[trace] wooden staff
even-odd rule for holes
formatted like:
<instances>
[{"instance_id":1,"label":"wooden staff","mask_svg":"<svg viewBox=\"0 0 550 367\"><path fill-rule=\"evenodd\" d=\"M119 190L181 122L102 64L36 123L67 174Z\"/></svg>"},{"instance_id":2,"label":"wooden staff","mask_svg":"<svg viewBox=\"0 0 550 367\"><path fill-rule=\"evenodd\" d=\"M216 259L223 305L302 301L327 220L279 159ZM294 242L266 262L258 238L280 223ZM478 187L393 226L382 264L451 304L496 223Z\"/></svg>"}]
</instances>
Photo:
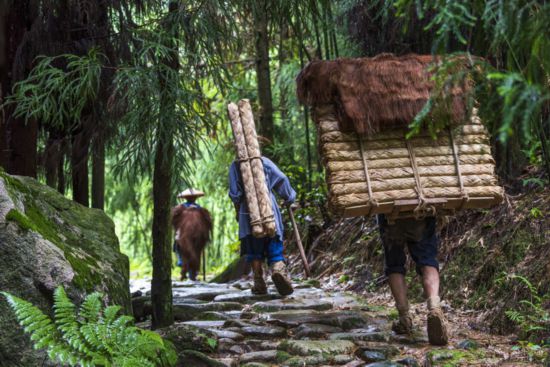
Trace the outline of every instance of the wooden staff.
<instances>
[{"instance_id":1,"label":"wooden staff","mask_svg":"<svg viewBox=\"0 0 550 367\"><path fill-rule=\"evenodd\" d=\"M291 205L288 205L288 209L293 227L297 243L300 253L301 258L303 263L306 276L306 278L310 278L310 270L306 255L303 247L301 239L295 219L293 211Z\"/></svg>"},{"instance_id":2,"label":"wooden staff","mask_svg":"<svg viewBox=\"0 0 550 367\"><path fill-rule=\"evenodd\" d=\"M207 248L203 249L203 255L202 253L203 261L203 281L206 282L206 249Z\"/></svg>"}]
</instances>

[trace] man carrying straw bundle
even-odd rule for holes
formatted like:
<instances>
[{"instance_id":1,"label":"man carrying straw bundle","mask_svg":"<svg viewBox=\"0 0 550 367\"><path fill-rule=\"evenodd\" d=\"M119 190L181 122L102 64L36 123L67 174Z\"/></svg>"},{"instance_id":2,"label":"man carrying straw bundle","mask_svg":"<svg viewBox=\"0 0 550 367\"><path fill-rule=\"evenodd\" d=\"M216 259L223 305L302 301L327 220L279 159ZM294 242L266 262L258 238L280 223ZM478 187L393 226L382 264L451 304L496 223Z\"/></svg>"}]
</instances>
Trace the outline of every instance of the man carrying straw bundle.
<instances>
[{"instance_id":1,"label":"man carrying straw bundle","mask_svg":"<svg viewBox=\"0 0 550 367\"><path fill-rule=\"evenodd\" d=\"M439 239L436 233L436 217L427 217L423 219L408 218L395 220L393 224L388 223L386 217L382 214L377 217L384 249L385 265L385 273L388 277L391 291L394 298L399 315L399 319L393 325L392 330L398 334L410 334L412 330L412 319L409 313L409 305L407 297L407 285L405 279L406 271L405 267L406 261L405 247L408 247L410 254L416 265L416 273L422 277L422 283L427 302L428 310L427 327L429 342L434 345L446 345L448 341L446 322L440 305L439 288L439 265L436 258L439 243Z\"/></svg>"},{"instance_id":2,"label":"man carrying straw bundle","mask_svg":"<svg viewBox=\"0 0 550 367\"><path fill-rule=\"evenodd\" d=\"M235 206L239 228L239 238L241 242L241 255L246 255L247 262L251 263L254 276L254 284L251 290L253 294L267 294L267 287L263 274L263 264L266 259L270 267L274 284L281 295L285 296L293 293L293 289L287 273L283 251L283 224L282 217L273 192L274 191L288 204L292 204L296 197L296 192L291 186L287 177L271 160L262 156L261 158L270 195L276 227L275 237L265 237L257 238L253 236L249 213L247 207L242 177L238 162L234 161L230 166L229 175L229 195Z\"/></svg>"}]
</instances>

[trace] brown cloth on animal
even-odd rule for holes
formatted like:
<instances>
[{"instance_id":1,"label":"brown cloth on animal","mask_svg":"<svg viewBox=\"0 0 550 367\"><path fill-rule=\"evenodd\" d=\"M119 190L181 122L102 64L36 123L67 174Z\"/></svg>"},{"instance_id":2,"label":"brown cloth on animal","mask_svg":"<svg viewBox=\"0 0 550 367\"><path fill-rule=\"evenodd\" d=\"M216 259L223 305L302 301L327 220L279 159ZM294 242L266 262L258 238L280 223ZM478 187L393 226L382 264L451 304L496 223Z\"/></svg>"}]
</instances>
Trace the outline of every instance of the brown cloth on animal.
<instances>
[{"instance_id":1,"label":"brown cloth on animal","mask_svg":"<svg viewBox=\"0 0 550 367\"><path fill-rule=\"evenodd\" d=\"M212 226L212 222L210 214L207 210L203 208L191 207L187 208L182 205L178 205L172 209L172 223L176 236L176 242L179 248L179 251L183 261L181 272L182 279L184 279L189 270L191 280L196 280L197 275L200 270L200 259L205 247L211 238Z\"/></svg>"}]
</instances>

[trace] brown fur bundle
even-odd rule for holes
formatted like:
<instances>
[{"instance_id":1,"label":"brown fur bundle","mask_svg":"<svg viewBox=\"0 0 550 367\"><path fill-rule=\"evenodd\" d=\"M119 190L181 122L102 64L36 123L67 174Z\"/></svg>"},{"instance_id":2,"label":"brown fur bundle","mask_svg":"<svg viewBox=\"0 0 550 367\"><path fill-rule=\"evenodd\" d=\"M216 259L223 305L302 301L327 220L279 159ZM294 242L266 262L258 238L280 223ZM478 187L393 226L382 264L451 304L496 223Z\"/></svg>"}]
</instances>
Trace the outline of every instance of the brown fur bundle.
<instances>
[{"instance_id":1,"label":"brown fur bundle","mask_svg":"<svg viewBox=\"0 0 550 367\"><path fill-rule=\"evenodd\" d=\"M172 224L175 232L179 232L179 237L176 241L183 261L183 265L181 271L182 279L184 279L188 271L191 271L192 276L196 276L200 269L200 261L201 255L206 245L211 240L212 222L210 214L207 209L194 207L186 208L180 204L172 209Z\"/></svg>"},{"instance_id":2,"label":"brown fur bundle","mask_svg":"<svg viewBox=\"0 0 550 367\"><path fill-rule=\"evenodd\" d=\"M430 76L429 66L436 63L440 60L430 55L417 55L395 56L391 54L382 54L372 58L340 59L329 61L312 61L301 71L297 78L297 95L301 103L312 106L330 104L334 105L343 131L354 131L360 134L372 134L384 129L407 126L424 106L430 96L433 86ZM456 122L465 120L466 105L464 95L468 85L454 86L445 92L448 100L444 107L451 120ZM460 65L466 67L466 61Z\"/></svg>"}]
</instances>

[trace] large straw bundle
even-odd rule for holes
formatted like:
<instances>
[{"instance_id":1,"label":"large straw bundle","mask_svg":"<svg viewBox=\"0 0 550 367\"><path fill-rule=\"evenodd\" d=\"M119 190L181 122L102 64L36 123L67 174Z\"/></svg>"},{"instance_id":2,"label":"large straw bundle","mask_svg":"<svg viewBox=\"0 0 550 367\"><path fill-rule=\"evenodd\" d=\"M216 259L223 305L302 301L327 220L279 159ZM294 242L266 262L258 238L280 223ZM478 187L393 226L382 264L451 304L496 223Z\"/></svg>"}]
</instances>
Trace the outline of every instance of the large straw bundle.
<instances>
[{"instance_id":1,"label":"large straw bundle","mask_svg":"<svg viewBox=\"0 0 550 367\"><path fill-rule=\"evenodd\" d=\"M265 237L272 237L276 234L276 229L271 199L265 175L251 108L249 101L245 99L238 102L238 106L233 103L228 104L228 112L235 141L235 145L244 188L246 201L250 217L253 236L258 238Z\"/></svg>"},{"instance_id":2,"label":"large straw bundle","mask_svg":"<svg viewBox=\"0 0 550 367\"><path fill-rule=\"evenodd\" d=\"M366 215L379 213L390 214L389 218L426 215L441 211L492 206L502 200L504 190L497 185L487 132L474 112L467 122L466 96L471 86L467 80L447 87L445 95L437 97L430 118L442 118L447 123L448 129L441 131L435 140L425 132L408 140L405 138L409 124L429 99L433 88L431 65L440 61L435 57L419 55L396 56L389 54L383 54L373 58L345 59L312 62L303 69L297 79L298 100L312 107L317 125L319 148L326 170L330 204L333 209L344 216ZM468 68L468 60L457 58L457 68Z\"/></svg>"},{"instance_id":3,"label":"large straw bundle","mask_svg":"<svg viewBox=\"0 0 550 367\"><path fill-rule=\"evenodd\" d=\"M494 174L494 161L491 155L487 132L474 113L469 123L449 129L435 140L427 134L421 134L408 140L404 138L408 130L404 128L391 129L368 137L352 132L341 132L332 104L315 107L314 114L318 127L319 147L326 170L326 177L329 189L329 202L333 210L345 216L352 216L381 213L391 214L395 217L404 217L465 208L489 207L501 201L503 193Z\"/></svg>"}]
</instances>

